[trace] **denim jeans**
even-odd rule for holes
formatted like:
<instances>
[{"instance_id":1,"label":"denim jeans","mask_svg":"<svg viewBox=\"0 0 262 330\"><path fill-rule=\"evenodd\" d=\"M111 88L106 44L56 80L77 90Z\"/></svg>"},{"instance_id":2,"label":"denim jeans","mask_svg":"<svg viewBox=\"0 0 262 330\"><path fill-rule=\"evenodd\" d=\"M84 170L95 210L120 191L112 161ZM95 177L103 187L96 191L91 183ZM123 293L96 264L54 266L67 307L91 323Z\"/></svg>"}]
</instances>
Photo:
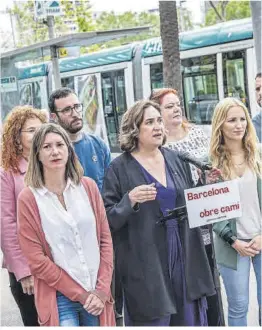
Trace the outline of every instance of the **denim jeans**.
<instances>
[{"instance_id":1,"label":"denim jeans","mask_svg":"<svg viewBox=\"0 0 262 330\"><path fill-rule=\"evenodd\" d=\"M247 326L247 316L249 301L249 284L251 261L254 268L256 278L257 286L257 297L259 308L259 323L261 326L261 258L261 253L252 258L248 257L243 257L238 254L237 265L237 271L224 266L218 264L218 268L223 279L224 284L227 296L228 304L228 326Z\"/></svg>"},{"instance_id":2,"label":"denim jeans","mask_svg":"<svg viewBox=\"0 0 262 330\"><path fill-rule=\"evenodd\" d=\"M59 292L57 292L57 301L59 317L59 325L62 326L72 327L73 326L99 326L99 318L98 316L94 316L88 313L79 302L76 302L72 301Z\"/></svg>"}]
</instances>

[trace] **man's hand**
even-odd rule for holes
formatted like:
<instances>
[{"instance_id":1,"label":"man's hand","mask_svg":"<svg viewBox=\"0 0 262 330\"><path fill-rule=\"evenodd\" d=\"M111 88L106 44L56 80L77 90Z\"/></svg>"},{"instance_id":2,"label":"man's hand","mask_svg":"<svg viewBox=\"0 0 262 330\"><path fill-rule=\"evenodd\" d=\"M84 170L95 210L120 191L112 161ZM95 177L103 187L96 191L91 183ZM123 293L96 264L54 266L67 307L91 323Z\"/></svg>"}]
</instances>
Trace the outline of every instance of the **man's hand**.
<instances>
[{"instance_id":1,"label":"man's hand","mask_svg":"<svg viewBox=\"0 0 262 330\"><path fill-rule=\"evenodd\" d=\"M33 276L28 276L26 277L21 279L20 282L22 286L23 292L24 293L30 295L34 294L34 280Z\"/></svg>"},{"instance_id":2,"label":"man's hand","mask_svg":"<svg viewBox=\"0 0 262 330\"><path fill-rule=\"evenodd\" d=\"M88 297L83 307L89 313L95 316L97 316L101 314L104 308L104 304L96 295L91 293Z\"/></svg>"},{"instance_id":3,"label":"man's hand","mask_svg":"<svg viewBox=\"0 0 262 330\"><path fill-rule=\"evenodd\" d=\"M252 247L254 249L258 251L261 251L262 247L262 235L258 235L256 236L248 243L248 247Z\"/></svg>"},{"instance_id":4,"label":"man's hand","mask_svg":"<svg viewBox=\"0 0 262 330\"><path fill-rule=\"evenodd\" d=\"M252 246L249 245L251 244L244 241L242 241L238 239L232 244L232 247L242 256L248 256L253 257L258 254L259 254L259 251L258 251Z\"/></svg>"}]
</instances>

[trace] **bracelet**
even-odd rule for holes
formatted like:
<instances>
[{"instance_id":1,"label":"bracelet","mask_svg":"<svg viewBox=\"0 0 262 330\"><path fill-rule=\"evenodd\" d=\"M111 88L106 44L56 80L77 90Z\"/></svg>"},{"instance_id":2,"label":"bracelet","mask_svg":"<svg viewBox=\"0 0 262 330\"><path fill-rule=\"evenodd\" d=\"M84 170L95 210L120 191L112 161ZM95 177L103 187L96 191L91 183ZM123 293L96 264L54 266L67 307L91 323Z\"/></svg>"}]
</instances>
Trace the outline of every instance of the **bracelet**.
<instances>
[{"instance_id":1,"label":"bracelet","mask_svg":"<svg viewBox=\"0 0 262 330\"><path fill-rule=\"evenodd\" d=\"M136 205L133 206L133 210L136 211L138 211L139 207L139 203L138 202L134 204Z\"/></svg>"},{"instance_id":2,"label":"bracelet","mask_svg":"<svg viewBox=\"0 0 262 330\"><path fill-rule=\"evenodd\" d=\"M232 244L234 244L237 239L238 238L234 235L233 234L231 230L229 231L221 237L228 243L228 244L232 246Z\"/></svg>"}]
</instances>

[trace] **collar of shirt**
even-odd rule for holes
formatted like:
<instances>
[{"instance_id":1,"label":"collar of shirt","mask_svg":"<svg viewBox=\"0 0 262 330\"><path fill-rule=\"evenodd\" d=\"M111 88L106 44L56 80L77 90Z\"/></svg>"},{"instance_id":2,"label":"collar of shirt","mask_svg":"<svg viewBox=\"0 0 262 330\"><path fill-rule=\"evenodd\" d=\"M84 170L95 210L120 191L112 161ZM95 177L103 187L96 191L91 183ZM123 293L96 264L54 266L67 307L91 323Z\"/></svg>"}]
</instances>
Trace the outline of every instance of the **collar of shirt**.
<instances>
[{"instance_id":1,"label":"collar of shirt","mask_svg":"<svg viewBox=\"0 0 262 330\"><path fill-rule=\"evenodd\" d=\"M52 193L44 186L41 188L34 189L39 193L39 194L43 196L48 193ZM69 177L67 180L67 182L64 192L68 190L70 186L73 188L77 187L76 186Z\"/></svg>"}]
</instances>

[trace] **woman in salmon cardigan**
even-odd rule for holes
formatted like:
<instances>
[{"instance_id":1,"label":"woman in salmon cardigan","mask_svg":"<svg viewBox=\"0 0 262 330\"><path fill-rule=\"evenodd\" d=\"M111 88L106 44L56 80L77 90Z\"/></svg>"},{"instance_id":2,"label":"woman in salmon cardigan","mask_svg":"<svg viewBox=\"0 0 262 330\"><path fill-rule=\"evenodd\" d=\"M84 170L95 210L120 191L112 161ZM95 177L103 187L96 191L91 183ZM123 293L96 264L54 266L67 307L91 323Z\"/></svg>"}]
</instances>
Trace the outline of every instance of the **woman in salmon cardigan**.
<instances>
[{"instance_id":1,"label":"woman in salmon cardigan","mask_svg":"<svg viewBox=\"0 0 262 330\"><path fill-rule=\"evenodd\" d=\"M83 170L75 154L67 133L59 126L54 124L45 124L38 130L33 139L28 168L25 178L26 187L20 194L18 200L18 232L20 244L23 252L27 259L35 281L35 301L40 325L49 326L114 326L115 322L110 288L113 266L113 254L112 241L104 207L98 188L93 180L83 176Z\"/></svg>"}]
</instances>

